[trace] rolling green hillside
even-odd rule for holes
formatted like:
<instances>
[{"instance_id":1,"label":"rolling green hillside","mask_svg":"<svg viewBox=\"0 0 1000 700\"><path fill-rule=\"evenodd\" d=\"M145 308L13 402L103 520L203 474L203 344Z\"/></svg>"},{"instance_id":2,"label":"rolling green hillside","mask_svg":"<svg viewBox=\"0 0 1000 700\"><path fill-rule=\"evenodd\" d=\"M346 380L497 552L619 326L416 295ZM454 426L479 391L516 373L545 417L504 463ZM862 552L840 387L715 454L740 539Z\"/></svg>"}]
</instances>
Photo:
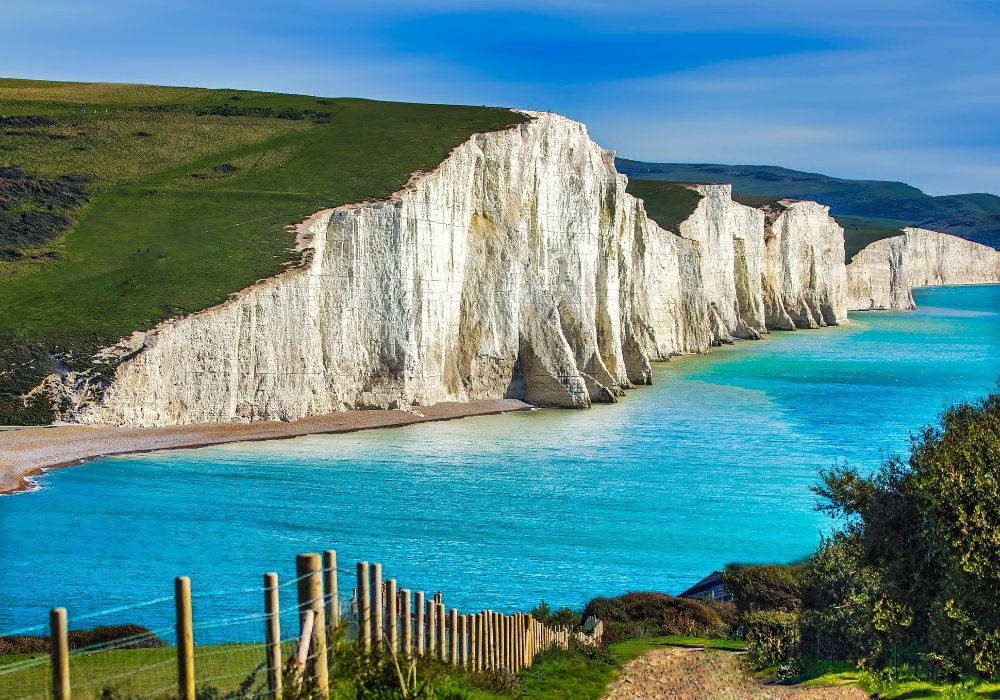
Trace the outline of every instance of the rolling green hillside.
<instances>
[{"instance_id":1,"label":"rolling green hillside","mask_svg":"<svg viewBox=\"0 0 1000 700\"><path fill-rule=\"evenodd\" d=\"M505 109L395 103L244 91L106 84L62 83L0 79L0 424L49 422L52 414L45 398L38 395L25 406L20 398L54 369L107 372L113 369L94 360L95 350L168 318L213 306L259 279L275 274L296 261L293 234L286 228L320 209L389 195L417 171L433 169L457 145L474 133L506 128L527 118Z\"/></svg>"},{"instance_id":2,"label":"rolling green hillside","mask_svg":"<svg viewBox=\"0 0 1000 700\"><path fill-rule=\"evenodd\" d=\"M933 197L905 183L881 181L844 179L772 166L662 163L649 163L617 158L616 167L632 179L711 183L730 183L738 194L814 200L827 205L847 233L847 260L869 242L897 234L901 226L919 226L953 234L1000 249L1000 197L985 193L965 194Z\"/></svg>"}]
</instances>

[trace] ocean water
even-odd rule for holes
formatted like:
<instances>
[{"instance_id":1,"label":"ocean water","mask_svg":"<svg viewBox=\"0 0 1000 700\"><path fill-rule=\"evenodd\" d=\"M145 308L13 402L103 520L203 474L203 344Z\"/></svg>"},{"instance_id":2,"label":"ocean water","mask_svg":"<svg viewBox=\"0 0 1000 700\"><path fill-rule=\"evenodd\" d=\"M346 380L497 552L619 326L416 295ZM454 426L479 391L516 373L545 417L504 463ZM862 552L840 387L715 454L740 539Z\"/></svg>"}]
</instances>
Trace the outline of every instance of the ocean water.
<instances>
[{"instance_id":1,"label":"ocean water","mask_svg":"<svg viewBox=\"0 0 1000 700\"><path fill-rule=\"evenodd\" d=\"M174 575L190 575L196 595L196 616L220 617L260 612L260 576L271 569L291 581L295 553L336 548L342 565L341 589L350 592L354 561L377 561L406 588L444 592L446 603L463 609L526 610L541 601L578 607L593 596L647 589L676 593L727 561L790 561L807 555L832 524L814 509L817 469L844 460L871 469L885 452L905 452L908 433L933 419L950 402L980 395L995 386L1000 370L1000 286L927 289L917 292L918 311L855 314L845 327L779 334L656 366L655 385L630 392L622 402L585 411L545 410L358 433L109 458L46 473L35 491L0 499L0 632L45 622L49 606L67 606L71 621L100 610L171 595ZM155 605L92 618L94 623L130 622L169 627L169 607Z\"/></svg>"}]
</instances>

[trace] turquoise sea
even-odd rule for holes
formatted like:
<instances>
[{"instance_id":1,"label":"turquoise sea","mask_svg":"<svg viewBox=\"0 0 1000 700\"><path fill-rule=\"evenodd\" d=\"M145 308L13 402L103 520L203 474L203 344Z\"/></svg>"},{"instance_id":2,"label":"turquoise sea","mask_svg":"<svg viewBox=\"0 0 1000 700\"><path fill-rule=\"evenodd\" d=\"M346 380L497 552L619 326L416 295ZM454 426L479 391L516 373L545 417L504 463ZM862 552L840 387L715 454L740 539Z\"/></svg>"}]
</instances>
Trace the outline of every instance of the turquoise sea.
<instances>
[{"instance_id":1,"label":"turquoise sea","mask_svg":"<svg viewBox=\"0 0 1000 700\"><path fill-rule=\"evenodd\" d=\"M906 450L908 433L929 421L948 403L988 392L1000 374L1000 286L929 289L917 292L918 311L856 314L845 327L771 335L761 342L746 342L656 366L654 386L631 391L622 402L582 411L546 410L358 433L110 458L44 474L36 491L0 498L0 631L44 623L49 606L69 607L71 621L87 613L172 594L173 576L190 575L196 595L254 588L269 569L290 581L296 552L337 548L344 571L340 586L349 592L354 561L382 561L386 575L415 590L444 591L447 604L466 609L524 610L542 601L579 607L591 597L647 588L675 593L729 561L790 561L807 555L832 524L814 509L817 469L841 460L872 468L885 452ZM259 612L259 595L200 595L195 614L221 616ZM170 626L153 605L93 620Z\"/></svg>"}]
</instances>

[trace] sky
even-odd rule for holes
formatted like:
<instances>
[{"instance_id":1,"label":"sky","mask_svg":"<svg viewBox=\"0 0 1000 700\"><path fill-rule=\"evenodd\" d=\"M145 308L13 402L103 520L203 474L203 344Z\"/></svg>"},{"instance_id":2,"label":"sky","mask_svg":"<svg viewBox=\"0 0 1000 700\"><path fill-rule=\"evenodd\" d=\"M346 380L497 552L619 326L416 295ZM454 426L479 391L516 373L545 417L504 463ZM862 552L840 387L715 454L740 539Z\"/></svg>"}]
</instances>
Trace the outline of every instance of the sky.
<instances>
[{"instance_id":1,"label":"sky","mask_svg":"<svg viewBox=\"0 0 1000 700\"><path fill-rule=\"evenodd\" d=\"M650 161L773 164L843 177L908 181L931 194L1000 191L1000 0L617 0L511 0L501 3L474 0L340 1L303 0L219 2L212 0L0 0L0 76L221 87L409 101L497 105L554 111L587 123L593 139L624 157Z\"/></svg>"}]
</instances>

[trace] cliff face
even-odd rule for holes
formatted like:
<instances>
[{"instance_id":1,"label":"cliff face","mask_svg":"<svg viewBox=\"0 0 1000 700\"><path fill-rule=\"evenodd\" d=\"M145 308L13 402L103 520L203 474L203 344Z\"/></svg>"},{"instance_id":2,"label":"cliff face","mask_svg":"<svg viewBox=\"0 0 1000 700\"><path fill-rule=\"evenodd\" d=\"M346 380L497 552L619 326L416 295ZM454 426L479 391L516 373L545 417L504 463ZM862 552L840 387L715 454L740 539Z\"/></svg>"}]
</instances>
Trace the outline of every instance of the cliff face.
<instances>
[{"instance_id":1,"label":"cliff face","mask_svg":"<svg viewBox=\"0 0 1000 700\"><path fill-rule=\"evenodd\" d=\"M535 114L533 121L510 130L478 135L461 145L433 172L418 176L387 201L346 206L318 214L301 227L304 265L250 288L221 306L165 324L135 341L107 389L99 395L78 378L64 377L61 390L75 407L63 419L140 426L214 421L287 420L345 409L393 407L506 396L542 405L577 407L614 399L623 389L650 381L650 362L675 354L707 351L711 345L780 328L811 327L845 320L843 234L818 204L794 204L766 231L762 212L732 202L730 186L702 186L700 205L675 235L647 218L642 203L625 192L625 178L614 171L613 158L588 138L584 126L551 114Z\"/></svg>"},{"instance_id":2,"label":"cliff face","mask_svg":"<svg viewBox=\"0 0 1000 700\"><path fill-rule=\"evenodd\" d=\"M947 234L922 229L906 228L903 235L876 241L860 251L847 266L848 288L847 300L850 310L899 309L915 309L911 288L925 286L1000 283L1000 252L992 248Z\"/></svg>"},{"instance_id":3,"label":"cliff face","mask_svg":"<svg viewBox=\"0 0 1000 700\"><path fill-rule=\"evenodd\" d=\"M765 291L765 315L767 326L773 329L813 328L837 324L848 317L845 293L847 282L844 266L844 231L829 214L829 208L811 201L789 202L772 225L766 240L766 277L769 283Z\"/></svg>"}]
</instances>

